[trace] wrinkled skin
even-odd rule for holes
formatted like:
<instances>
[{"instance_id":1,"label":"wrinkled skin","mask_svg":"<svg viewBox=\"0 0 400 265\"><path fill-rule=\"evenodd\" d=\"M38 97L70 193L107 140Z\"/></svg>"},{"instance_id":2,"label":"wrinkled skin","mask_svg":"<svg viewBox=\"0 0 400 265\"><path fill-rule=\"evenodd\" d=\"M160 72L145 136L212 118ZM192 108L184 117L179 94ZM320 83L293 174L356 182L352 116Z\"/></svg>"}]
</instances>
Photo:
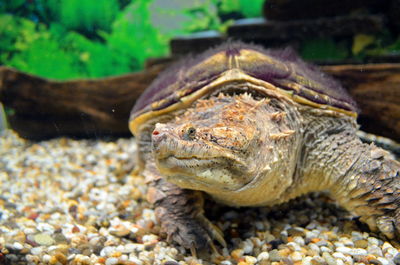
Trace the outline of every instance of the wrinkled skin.
<instances>
[{"instance_id":1,"label":"wrinkled skin","mask_svg":"<svg viewBox=\"0 0 400 265\"><path fill-rule=\"evenodd\" d=\"M285 97L271 92L271 96L262 98L245 94L231 96L222 94L195 102L193 106L166 122L156 124L151 129L151 142L141 144L149 146L151 151L148 155L143 173L151 183L149 199L156 207L156 214L168 239L194 251L209 246L213 246L212 241L217 240L224 246L223 234L203 216L202 192L207 193L221 203L236 206L255 206L272 205L284 202L308 192L326 190L343 206L366 222L372 230L381 232L391 239L399 236L400 205L400 163L391 159L387 152L372 145L363 144L356 136L357 125L354 118L335 112L314 108L296 103Z\"/></svg>"}]
</instances>

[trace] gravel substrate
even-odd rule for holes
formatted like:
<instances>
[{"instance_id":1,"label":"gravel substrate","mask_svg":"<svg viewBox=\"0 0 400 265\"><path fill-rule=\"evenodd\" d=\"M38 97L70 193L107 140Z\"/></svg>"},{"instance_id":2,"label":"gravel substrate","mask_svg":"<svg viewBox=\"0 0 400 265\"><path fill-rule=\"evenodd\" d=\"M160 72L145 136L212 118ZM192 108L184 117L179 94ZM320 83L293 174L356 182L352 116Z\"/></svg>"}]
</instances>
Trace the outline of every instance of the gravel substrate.
<instances>
[{"instance_id":1,"label":"gravel substrate","mask_svg":"<svg viewBox=\"0 0 400 265\"><path fill-rule=\"evenodd\" d=\"M4 131L0 138L0 264L165 264L224 264L275 264L329 264L400 264L399 248L370 233L347 213L324 196L315 194L295 200L288 204L273 208L235 209L207 203L207 213L212 221L222 229L228 244L228 249L220 249L220 255L203 253L196 258L180 247L166 243L159 233L159 226L155 218L152 206L145 200L147 188L143 179L132 174L135 147L133 139L121 139L114 142L62 139L34 143L23 140L10 131Z\"/></svg>"}]
</instances>

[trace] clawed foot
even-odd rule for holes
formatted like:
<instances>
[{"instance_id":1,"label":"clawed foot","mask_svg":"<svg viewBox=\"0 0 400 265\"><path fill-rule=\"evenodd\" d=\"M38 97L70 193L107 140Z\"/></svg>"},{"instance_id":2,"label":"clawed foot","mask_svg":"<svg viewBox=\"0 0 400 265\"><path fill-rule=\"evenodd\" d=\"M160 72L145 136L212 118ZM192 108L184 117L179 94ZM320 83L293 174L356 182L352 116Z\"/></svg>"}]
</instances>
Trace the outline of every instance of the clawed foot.
<instances>
[{"instance_id":1,"label":"clawed foot","mask_svg":"<svg viewBox=\"0 0 400 265\"><path fill-rule=\"evenodd\" d=\"M226 243L224 239L223 234L219 228L214 225L201 213L198 214L193 218L186 216L172 215L159 206L156 210L156 214L161 222L161 230L167 237L167 242L174 242L190 250L193 256L197 256L197 250L206 250L211 249L213 253L218 253L217 249L214 244L215 240L224 247L226 247Z\"/></svg>"},{"instance_id":2,"label":"clawed foot","mask_svg":"<svg viewBox=\"0 0 400 265\"><path fill-rule=\"evenodd\" d=\"M382 234L389 240L399 240L400 238L400 216L396 215L393 216L387 215L383 216L375 217L374 216L370 216L362 218L360 220L368 224L368 225L372 231L377 232Z\"/></svg>"},{"instance_id":3,"label":"clawed foot","mask_svg":"<svg viewBox=\"0 0 400 265\"><path fill-rule=\"evenodd\" d=\"M400 238L400 227L399 216L395 217L383 216L376 219L376 224L379 231L380 232L390 240L399 240Z\"/></svg>"}]
</instances>

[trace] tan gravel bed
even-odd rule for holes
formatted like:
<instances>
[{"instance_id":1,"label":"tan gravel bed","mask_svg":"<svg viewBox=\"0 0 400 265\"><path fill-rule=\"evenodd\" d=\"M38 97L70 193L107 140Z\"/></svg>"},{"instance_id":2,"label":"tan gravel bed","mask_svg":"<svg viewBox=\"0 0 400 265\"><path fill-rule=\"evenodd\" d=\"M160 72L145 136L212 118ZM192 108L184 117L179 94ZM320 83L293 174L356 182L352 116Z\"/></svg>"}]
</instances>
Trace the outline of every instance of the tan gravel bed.
<instances>
[{"instance_id":1,"label":"tan gravel bed","mask_svg":"<svg viewBox=\"0 0 400 265\"><path fill-rule=\"evenodd\" d=\"M134 139L120 139L116 141L58 139L36 143L25 141L10 131L4 131L0 137L0 264L129 264L133 265L158 264L172 265L177 264L274 264L329 264L378 264L387 265L400 264L399 249L371 233L344 210L339 208L325 196L315 194L295 200L288 204L273 208L235 209L208 202L206 211L212 221L222 229L228 244L228 249L219 249L221 255L202 253L196 258L180 247L166 243L159 230L152 206L146 200L146 186L143 179L132 174L135 149Z\"/></svg>"}]
</instances>

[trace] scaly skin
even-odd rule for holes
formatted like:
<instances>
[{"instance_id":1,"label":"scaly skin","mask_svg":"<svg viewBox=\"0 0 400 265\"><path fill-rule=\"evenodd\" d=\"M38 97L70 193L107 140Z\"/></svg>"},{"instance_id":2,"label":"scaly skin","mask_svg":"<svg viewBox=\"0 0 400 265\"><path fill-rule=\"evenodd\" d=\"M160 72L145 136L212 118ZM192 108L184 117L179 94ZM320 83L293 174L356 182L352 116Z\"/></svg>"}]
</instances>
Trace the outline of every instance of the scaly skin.
<instances>
[{"instance_id":1,"label":"scaly skin","mask_svg":"<svg viewBox=\"0 0 400 265\"><path fill-rule=\"evenodd\" d=\"M234 206L257 206L278 204L312 191L328 190L341 205L357 215L374 230L379 230L391 239L398 235L399 226L399 179L400 163L392 160L386 152L371 145L363 144L356 136L357 127L354 118L333 111L314 108L296 103L286 97L271 91L271 96L260 99L246 94L235 96L220 95L206 100L200 100L182 114L167 122L155 124L151 142L144 142L140 145L153 150L152 155L148 152L144 175L153 183L149 195L150 201L156 205L156 213L168 238L187 248L201 248L207 246L214 238L223 243L220 233L212 227L203 215L200 191L208 193L217 201ZM164 182L163 177L170 183Z\"/></svg>"}]
</instances>

